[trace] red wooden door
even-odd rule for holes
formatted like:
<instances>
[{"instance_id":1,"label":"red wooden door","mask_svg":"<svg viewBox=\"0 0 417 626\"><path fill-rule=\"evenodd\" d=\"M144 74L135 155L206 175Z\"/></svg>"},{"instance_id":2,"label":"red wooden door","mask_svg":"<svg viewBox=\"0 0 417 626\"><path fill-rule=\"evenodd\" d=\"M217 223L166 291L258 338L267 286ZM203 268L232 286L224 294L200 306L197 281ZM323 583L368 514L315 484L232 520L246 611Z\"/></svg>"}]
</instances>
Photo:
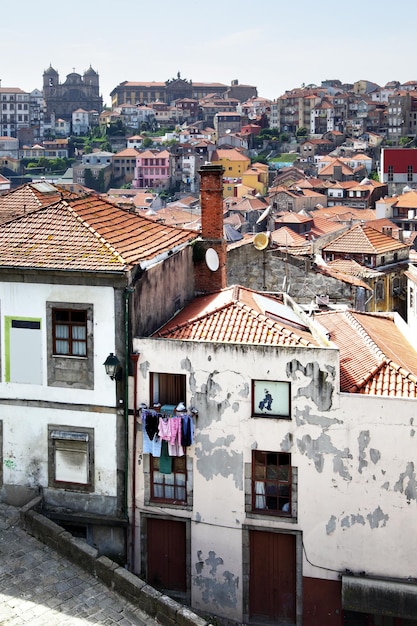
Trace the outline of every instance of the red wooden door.
<instances>
[{"instance_id":1,"label":"red wooden door","mask_svg":"<svg viewBox=\"0 0 417 626\"><path fill-rule=\"evenodd\" d=\"M280 620L290 624L295 623L296 617L296 539L295 535L256 531L250 531L250 569L249 592L249 612L251 618L266 621Z\"/></svg>"},{"instance_id":2,"label":"red wooden door","mask_svg":"<svg viewBox=\"0 0 417 626\"><path fill-rule=\"evenodd\" d=\"M147 580L151 585L161 589L173 591L186 591L186 526L184 522L149 518L147 521Z\"/></svg>"}]
</instances>

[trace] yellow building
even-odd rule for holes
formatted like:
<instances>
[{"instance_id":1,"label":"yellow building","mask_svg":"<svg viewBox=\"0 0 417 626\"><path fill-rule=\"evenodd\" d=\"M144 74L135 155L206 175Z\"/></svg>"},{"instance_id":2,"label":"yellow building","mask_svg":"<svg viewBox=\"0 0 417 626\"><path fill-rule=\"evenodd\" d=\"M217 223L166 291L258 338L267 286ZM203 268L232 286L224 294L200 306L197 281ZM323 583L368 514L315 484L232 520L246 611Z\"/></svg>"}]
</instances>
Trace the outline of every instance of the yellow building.
<instances>
[{"instance_id":1,"label":"yellow building","mask_svg":"<svg viewBox=\"0 0 417 626\"><path fill-rule=\"evenodd\" d=\"M253 163L242 175L242 184L255 189L255 193L259 193L264 196L268 190L268 165L260 163Z\"/></svg>"},{"instance_id":2,"label":"yellow building","mask_svg":"<svg viewBox=\"0 0 417 626\"><path fill-rule=\"evenodd\" d=\"M249 158L236 149L218 149L213 152L211 164L222 165L225 170L223 176L225 178L240 178L245 171L247 170L251 163Z\"/></svg>"},{"instance_id":3,"label":"yellow building","mask_svg":"<svg viewBox=\"0 0 417 626\"><path fill-rule=\"evenodd\" d=\"M254 188L250 187L239 182L227 181L223 181L223 197L226 198L230 197L241 198L249 196L255 196L255 192Z\"/></svg>"}]
</instances>

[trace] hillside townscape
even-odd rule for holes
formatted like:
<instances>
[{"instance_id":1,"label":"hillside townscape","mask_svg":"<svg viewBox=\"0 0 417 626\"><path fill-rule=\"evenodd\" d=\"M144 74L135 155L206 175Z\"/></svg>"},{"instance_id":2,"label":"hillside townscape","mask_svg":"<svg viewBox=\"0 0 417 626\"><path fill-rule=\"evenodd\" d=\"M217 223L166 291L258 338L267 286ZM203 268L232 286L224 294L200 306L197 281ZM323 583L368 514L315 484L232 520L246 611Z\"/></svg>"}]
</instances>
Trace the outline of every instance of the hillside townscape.
<instances>
[{"instance_id":1,"label":"hillside townscape","mask_svg":"<svg viewBox=\"0 0 417 626\"><path fill-rule=\"evenodd\" d=\"M74 71L63 78L51 64L43 73L41 90L0 85L0 308L1 314L0 501L23 510L28 531L78 563L78 541L85 547L85 567L114 589L122 569L128 598L165 625L417 626L417 573L414 561L417 484L415 453L417 389L417 81L380 85L365 79L346 85L337 79L293 87L269 100L256 87L231 78L230 84L196 82L178 73L159 82L122 81L110 92L111 106L105 107L98 72L91 65L81 74ZM38 529L41 520L58 538Z\"/></svg>"}]
</instances>

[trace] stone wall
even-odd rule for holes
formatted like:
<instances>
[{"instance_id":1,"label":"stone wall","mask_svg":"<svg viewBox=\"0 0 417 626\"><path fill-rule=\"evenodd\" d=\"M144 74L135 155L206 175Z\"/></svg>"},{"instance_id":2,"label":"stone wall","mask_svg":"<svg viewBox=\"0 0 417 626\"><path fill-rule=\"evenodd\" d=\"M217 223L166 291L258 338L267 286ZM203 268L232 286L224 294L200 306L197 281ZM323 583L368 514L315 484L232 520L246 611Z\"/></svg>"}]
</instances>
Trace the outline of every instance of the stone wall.
<instances>
[{"instance_id":1,"label":"stone wall","mask_svg":"<svg viewBox=\"0 0 417 626\"><path fill-rule=\"evenodd\" d=\"M326 294L332 303L354 304L354 289L339 280L326 276L316 271L313 256L293 256L283 251L268 250L259 251L251 244L233 248L228 251L227 281L228 285L237 284L256 290L275 292L286 291L298 302L302 304L309 304L317 295Z\"/></svg>"}]
</instances>

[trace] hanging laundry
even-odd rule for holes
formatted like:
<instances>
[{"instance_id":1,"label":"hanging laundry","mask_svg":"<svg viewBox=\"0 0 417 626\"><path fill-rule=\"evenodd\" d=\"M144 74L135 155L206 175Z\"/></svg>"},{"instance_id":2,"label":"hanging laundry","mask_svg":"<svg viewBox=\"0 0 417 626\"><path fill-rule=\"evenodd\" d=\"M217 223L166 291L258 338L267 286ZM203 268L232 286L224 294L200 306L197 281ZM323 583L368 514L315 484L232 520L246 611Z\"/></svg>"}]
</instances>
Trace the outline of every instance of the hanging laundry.
<instances>
[{"instance_id":1,"label":"hanging laundry","mask_svg":"<svg viewBox=\"0 0 417 626\"><path fill-rule=\"evenodd\" d=\"M171 426L172 418L160 415L158 423L158 433L159 437L165 441L170 441L171 437Z\"/></svg>"},{"instance_id":2,"label":"hanging laundry","mask_svg":"<svg viewBox=\"0 0 417 626\"><path fill-rule=\"evenodd\" d=\"M142 411L142 423L143 445L143 454L150 454L155 457L160 457L161 453L161 440L158 435L157 430L155 432L155 423L158 424L159 418L153 411Z\"/></svg>"},{"instance_id":3,"label":"hanging laundry","mask_svg":"<svg viewBox=\"0 0 417 626\"><path fill-rule=\"evenodd\" d=\"M162 443L160 460L159 461L159 471L164 474L172 474L172 458L168 452L168 442L165 440L163 440Z\"/></svg>"},{"instance_id":4,"label":"hanging laundry","mask_svg":"<svg viewBox=\"0 0 417 626\"><path fill-rule=\"evenodd\" d=\"M182 429L181 438L182 446L187 447L193 444L194 440L194 426L191 414L183 414L181 420L182 418Z\"/></svg>"}]
</instances>

